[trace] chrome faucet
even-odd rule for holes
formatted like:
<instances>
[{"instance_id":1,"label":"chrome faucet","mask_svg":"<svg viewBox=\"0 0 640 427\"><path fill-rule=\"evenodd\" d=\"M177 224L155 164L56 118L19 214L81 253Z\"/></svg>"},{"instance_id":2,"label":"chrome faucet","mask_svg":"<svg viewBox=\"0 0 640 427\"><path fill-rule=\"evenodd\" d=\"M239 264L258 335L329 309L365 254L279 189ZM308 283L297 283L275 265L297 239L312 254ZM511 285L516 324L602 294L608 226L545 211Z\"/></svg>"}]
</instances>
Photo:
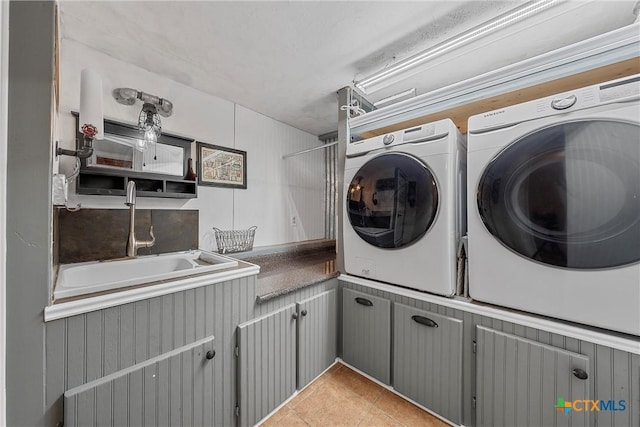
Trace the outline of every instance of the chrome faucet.
<instances>
[{"instance_id":1,"label":"chrome faucet","mask_svg":"<svg viewBox=\"0 0 640 427\"><path fill-rule=\"evenodd\" d=\"M135 257L137 254L137 250L142 247L152 247L155 243L155 237L153 231L153 225L150 226L149 233L151 237L151 240L145 241L138 241L135 237L135 215L136 193L135 181L129 181L127 187L125 205L129 206L130 210L130 217L129 232L126 251L127 257Z\"/></svg>"}]
</instances>

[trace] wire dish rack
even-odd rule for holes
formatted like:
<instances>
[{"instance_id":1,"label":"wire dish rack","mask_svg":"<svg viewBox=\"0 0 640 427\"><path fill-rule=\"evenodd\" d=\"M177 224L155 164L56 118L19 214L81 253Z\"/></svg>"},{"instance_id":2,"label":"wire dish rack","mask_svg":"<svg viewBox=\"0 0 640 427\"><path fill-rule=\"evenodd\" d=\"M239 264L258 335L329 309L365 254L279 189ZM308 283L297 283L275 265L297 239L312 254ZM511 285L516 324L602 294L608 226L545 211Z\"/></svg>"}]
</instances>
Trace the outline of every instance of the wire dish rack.
<instances>
[{"instance_id":1,"label":"wire dish rack","mask_svg":"<svg viewBox=\"0 0 640 427\"><path fill-rule=\"evenodd\" d=\"M241 252L251 250L253 246L254 237L257 226L253 226L246 230L221 230L213 226L218 250L220 254Z\"/></svg>"}]
</instances>

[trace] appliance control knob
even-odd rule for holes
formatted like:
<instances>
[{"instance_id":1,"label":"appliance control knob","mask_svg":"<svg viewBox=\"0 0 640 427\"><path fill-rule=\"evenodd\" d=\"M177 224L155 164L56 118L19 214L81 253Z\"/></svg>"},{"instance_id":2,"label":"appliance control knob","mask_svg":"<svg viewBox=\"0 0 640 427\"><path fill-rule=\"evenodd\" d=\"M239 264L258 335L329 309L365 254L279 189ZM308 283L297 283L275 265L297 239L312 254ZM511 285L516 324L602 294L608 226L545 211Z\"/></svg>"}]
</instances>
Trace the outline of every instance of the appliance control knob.
<instances>
[{"instance_id":1,"label":"appliance control knob","mask_svg":"<svg viewBox=\"0 0 640 427\"><path fill-rule=\"evenodd\" d=\"M384 145L388 145L392 143L394 141L395 137L393 134L388 134L383 137L383 143Z\"/></svg>"},{"instance_id":2,"label":"appliance control knob","mask_svg":"<svg viewBox=\"0 0 640 427\"><path fill-rule=\"evenodd\" d=\"M551 107L556 110L562 110L567 109L571 107L576 103L577 99L576 95L571 95L571 96L564 98L557 99L553 99L551 103Z\"/></svg>"}]
</instances>

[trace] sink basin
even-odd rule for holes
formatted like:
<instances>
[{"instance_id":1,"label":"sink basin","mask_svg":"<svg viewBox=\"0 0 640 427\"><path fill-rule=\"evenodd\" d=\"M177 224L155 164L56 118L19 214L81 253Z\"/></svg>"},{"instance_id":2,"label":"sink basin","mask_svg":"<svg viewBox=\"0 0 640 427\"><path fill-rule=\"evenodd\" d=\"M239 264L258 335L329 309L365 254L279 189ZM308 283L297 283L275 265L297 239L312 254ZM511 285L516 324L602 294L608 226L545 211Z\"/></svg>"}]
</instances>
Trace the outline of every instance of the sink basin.
<instances>
[{"instance_id":1,"label":"sink basin","mask_svg":"<svg viewBox=\"0 0 640 427\"><path fill-rule=\"evenodd\" d=\"M190 275L211 272L238 266L238 261L222 255L204 251L189 251L184 252L147 256L121 260L79 263L60 265L54 291L54 299L65 298L163 280L168 280Z\"/></svg>"}]
</instances>

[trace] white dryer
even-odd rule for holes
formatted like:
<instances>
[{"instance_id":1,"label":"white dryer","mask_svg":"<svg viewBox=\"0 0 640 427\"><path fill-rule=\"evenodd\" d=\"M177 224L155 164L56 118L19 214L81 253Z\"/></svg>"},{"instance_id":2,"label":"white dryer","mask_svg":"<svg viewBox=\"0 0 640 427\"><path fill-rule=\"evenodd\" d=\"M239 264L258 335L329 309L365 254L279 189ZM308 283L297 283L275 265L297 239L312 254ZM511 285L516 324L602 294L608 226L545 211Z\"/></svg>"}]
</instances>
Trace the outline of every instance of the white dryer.
<instances>
[{"instance_id":1,"label":"white dryer","mask_svg":"<svg viewBox=\"0 0 640 427\"><path fill-rule=\"evenodd\" d=\"M636 335L640 334L640 74L548 97L471 117L468 129L468 179L469 291L474 299L566 320Z\"/></svg>"},{"instance_id":2,"label":"white dryer","mask_svg":"<svg viewBox=\"0 0 640 427\"><path fill-rule=\"evenodd\" d=\"M346 195L343 232L345 267L347 273L397 285L448 296L454 295L456 278L456 251L459 238L466 228L466 210L464 192L466 185L466 147L464 138L451 120L447 119L367 139L348 143L344 178Z\"/></svg>"}]
</instances>

